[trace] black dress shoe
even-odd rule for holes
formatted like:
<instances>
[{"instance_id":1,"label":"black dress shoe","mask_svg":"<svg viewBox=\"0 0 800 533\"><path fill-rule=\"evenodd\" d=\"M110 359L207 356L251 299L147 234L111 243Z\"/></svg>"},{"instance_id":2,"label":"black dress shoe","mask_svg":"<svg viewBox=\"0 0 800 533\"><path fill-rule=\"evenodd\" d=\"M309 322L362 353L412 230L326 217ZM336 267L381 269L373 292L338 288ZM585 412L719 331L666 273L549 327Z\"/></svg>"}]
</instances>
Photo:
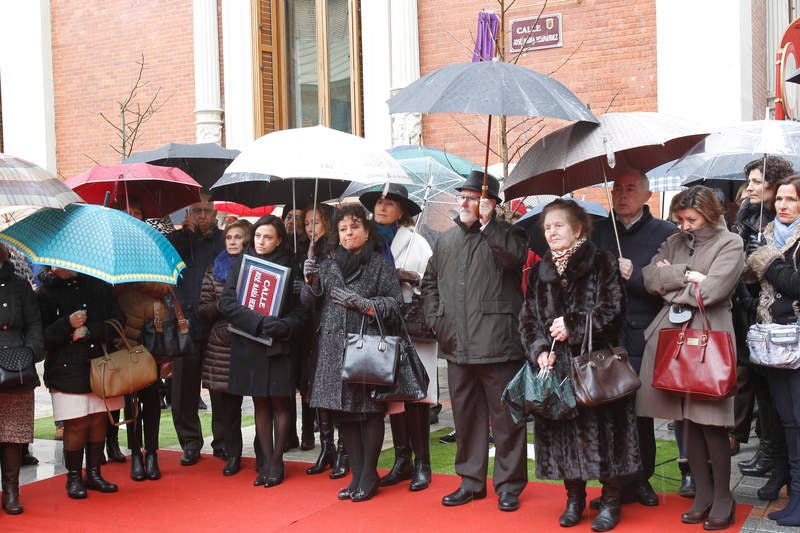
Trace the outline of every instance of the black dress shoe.
<instances>
[{"instance_id":1,"label":"black dress shoe","mask_svg":"<svg viewBox=\"0 0 800 533\"><path fill-rule=\"evenodd\" d=\"M501 491L498 495L498 509L502 511L514 511L518 510L520 505L518 496L509 492Z\"/></svg>"},{"instance_id":2,"label":"black dress shoe","mask_svg":"<svg viewBox=\"0 0 800 533\"><path fill-rule=\"evenodd\" d=\"M703 522L707 517L711 507L711 505L709 505L701 510L694 511L690 510L685 513L681 514L681 522L688 524L695 524Z\"/></svg>"},{"instance_id":3,"label":"black dress shoe","mask_svg":"<svg viewBox=\"0 0 800 533\"><path fill-rule=\"evenodd\" d=\"M369 500L376 495L378 491L379 483L375 483L372 487L368 489L358 488L353 491L350 498L352 502L361 502Z\"/></svg>"},{"instance_id":4,"label":"black dress shoe","mask_svg":"<svg viewBox=\"0 0 800 533\"><path fill-rule=\"evenodd\" d=\"M341 489L338 494L338 499L341 500L347 500L351 499L353 492L357 489L353 489L349 487L344 487L346 488Z\"/></svg>"},{"instance_id":5,"label":"black dress shoe","mask_svg":"<svg viewBox=\"0 0 800 533\"><path fill-rule=\"evenodd\" d=\"M230 476L234 475L239 472L240 468L240 457L229 457L222 473L225 476Z\"/></svg>"},{"instance_id":6,"label":"black dress shoe","mask_svg":"<svg viewBox=\"0 0 800 533\"><path fill-rule=\"evenodd\" d=\"M730 512L728 516L720 518L714 518L710 516L703 522L703 529L708 530L719 530L726 529L735 522L735 516L736 504L734 500L732 504ZM779 525L785 525L778 521Z\"/></svg>"},{"instance_id":7,"label":"black dress shoe","mask_svg":"<svg viewBox=\"0 0 800 533\"><path fill-rule=\"evenodd\" d=\"M157 480L161 478L161 472L158 463L157 456L157 452L147 452L145 455L145 469L148 480Z\"/></svg>"},{"instance_id":8,"label":"black dress shoe","mask_svg":"<svg viewBox=\"0 0 800 533\"><path fill-rule=\"evenodd\" d=\"M635 501L644 506L655 506L659 505L659 500L658 496L648 481L643 481L645 482L638 483L630 489ZM624 499L622 503L625 503Z\"/></svg>"},{"instance_id":9,"label":"black dress shoe","mask_svg":"<svg viewBox=\"0 0 800 533\"><path fill-rule=\"evenodd\" d=\"M463 505L477 499L482 499L486 497L486 491L485 487L477 491L472 491L459 487L456 491L443 497L442 504L446 506L458 506Z\"/></svg>"},{"instance_id":10,"label":"black dress shoe","mask_svg":"<svg viewBox=\"0 0 800 533\"><path fill-rule=\"evenodd\" d=\"M280 466L273 471L268 474L266 478L265 488L268 488L276 486L280 484L284 481L285 477L285 465L281 462Z\"/></svg>"},{"instance_id":11,"label":"black dress shoe","mask_svg":"<svg viewBox=\"0 0 800 533\"><path fill-rule=\"evenodd\" d=\"M255 486L264 486L266 483L267 478L266 474L259 473L259 474L252 484Z\"/></svg>"},{"instance_id":12,"label":"black dress shoe","mask_svg":"<svg viewBox=\"0 0 800 533\"><path fill-rule=\"evenodd\" d=\"M191 449L185 449L180 459L180 464L183 466L190 466L196 464L199 460L200 455L199 450Z\"/></svg>"}]
</instances>

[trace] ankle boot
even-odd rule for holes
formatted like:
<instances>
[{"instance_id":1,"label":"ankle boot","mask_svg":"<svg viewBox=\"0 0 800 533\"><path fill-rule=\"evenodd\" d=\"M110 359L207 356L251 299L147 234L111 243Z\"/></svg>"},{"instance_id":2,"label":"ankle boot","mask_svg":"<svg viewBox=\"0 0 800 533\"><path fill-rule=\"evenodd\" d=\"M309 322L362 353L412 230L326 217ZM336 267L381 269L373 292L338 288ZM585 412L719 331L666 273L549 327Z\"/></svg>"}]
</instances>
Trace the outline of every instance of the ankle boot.
<instances>
[{"instance_id":1,"label":"ankle boot","mask_svg":"<svg viewBox=\"0 0 800 533\"><path fill-rule=\"evenodd\" d=\"M137 481L142 481L146 479L146 475L141 450L131 450L131 471L130 476L132 480Z\"/></svg>"},{"instance_id":2,"label":"ankle boot","mask_svg":"<svg viewBox=\"0 0 800 533\"><path fill-rule=\"evenodd\" d=\"M769 442L759 460L754 462L752 466L740 466L739 468L742 475L757 477L768 477L777 462L786 462L786 445L784 439L777 439Z\"/></svg>"},{"instance_id":3,"label":"ankle boot","mask_svg":"<svg viewBox=\"0 0 800 533\"><path fill-rule=\"evenodd\" d=\"M22 445L15 443L3 443L1 460L2 466L2 506L6 513L14 515L19 514L23 512L23 507L19 501L19 474L22 461Z\"/></svg>"},{"instance_id":4,"label":"ankle boot","mask_svg":"<svg viewBox=\"0 0 800 533\"><path fill-rule=\"evenodd\" d=\"M86 487L82 477L82 466L84 453L84 449L76 450L67 450L63 450L65 468L67 468L66 490L69 497L75 499L82 499L87 497Z\"/></svg>"},{"instance_id":5,"label":"ankle boot","mask_svg":"<svg viewBox=\"0 0 800 533\"><path fill-rule=\"evenodd\" d=\"M600 508L598 514L593 521L591 527L593 531L603 532L612 530L618 524L620 517L620 502L619 498L604 496L600 503Z\"/></svg>"},{"instance_id":6,"label":"ankle boot","mask_svg":"<svg viewBox=\"0 0 800 533\"><path fill-rule=\"evenodd\" d=\"M759 441L759 445L753 456L749 459L737 463L739 468L752 469L757 464L763 461L764 455L771 444L769 440L762 439Z\"/></svg>"},{"instance_id":7,"label":"ankle boot","mask_svg":"<svg viewBox=\"0 0 800 533\"><path fill-rule=\"evenodd\" d=\"M414 466L411 460L411 450L408 446L400 445L395 445L395 461L389 473L380 479L379 486L390 486L395 485L402 481L410 479L414 472Z\"/></svg>"},{"instance_id":8,"label":"ankle boot","mask_svg":"<svg viewBox=\"0 0 800 533\"><path fill-rule=\"evenodd\" d=\"M116 492L118 489L117 485L106 481L101 475L101 468L104 444L102 441L98 443L88 443L87 448L88 454L87 458L86 479L86 485L87 489L95 490L107 493Z\"/></svg>"},{"instance_id":9,"label":"ankle boot","mask_svg":"<svg viewBox=\"0 0 800 533\"><path fill-rule=\"evenodd\" d=\"M409 488L412 491L420 491L428 488L431 481L431 467L429 459L424 459L416 458L414 471Z\"/></svg>"},{"instance_id":10,"label":"ankle boot","mask_svg":"<svg viewBox=\"0 0 800 533\"><path fill-rule=\"evenodd\" d=\"M304 402L301 402L301 436L300 449L305 451L314 449L315 445L314 425L315 423L315 410Z\"/></svg>"},{"instance_id":11,"label":"ankle boot","mask_svg":"<svg viewBox=\"0 0 800 533\"><path fill-rule=\"evenodd\" d=\"M125 462L125 456L120 449L119 445L118 436L119 428L115 424L108 423L105 444L108 461L123 463ZM119 422L120 411L118 410L112 412L112 417L115 422Z\"/></svg>"},{"instance_id":12,"label":"ankle boot","mask_svg":"<svg viewBox=\"0 0 800 533\"><path fill-rule=\"evenodd\" d=\"M343 443L340 438L338 445L332 471L328 476L332 479L338 479L344 477L349 471L349 457Z\"/></svg>"},{"instance_id":13,"label":"ankle boot","mask_svg":"<svg viewBox=\"0 0 800 533\"><path fill-rule=\"evenodd\" d=\"M161 474L160 469L158 464L157 453L156 451L151 452L147 451L145 457L145 467L146 475L149 480L157 480L161 478Z\"/></svg>"},{"instance_id":14,"label":"ankle boot","mask_svg":"<svg viewBox=\"0 0 800 533\"><path fill-rule=\"evenodd\" d=\"M679 496L686 498L694 498L696 493L696 489L694 481L688 462L678 460L678 466L681 473L681 484L679 490Z\"/></svg>"},{"instance_id":15,"label":"ankle boot","mask_svg":"<svg viewBox=\"0 0 800 533\"><path fill-rule=\"evenodd\" d=\"M335 463L336 455L336 449L333 436L333 428L328 414L320 413L319 422L321 449L317 459L313 465L306 469L306 473L310 475L319 474L323 472L329 467L333 468Z\"/></svg>"},{"instance_id":16,"label":"ankle boot","mask_svg":"<svg viewBox=\"0 0 800 533\"><path fill-rule=\"evenodd\" d=\"M757 496L760 500L771 501L778 499L780 491L784 485L788 485L790 480L788 464L782 463L776 463L767 481L762 487L757 490Z\"/></svg>"},{"instance_id":17,"label":"ankle boot","mask_svg":"<svg viewBox=\"0 0 800 533\"><path fill-rule=\"evenodd\" d=\"M585 483L581 481L570 481L568 480L564 482L567 492L567 499L565 511L559 518L559 525L562 527L571 527L578 524L586 507L586 500Z\"/></svg>"}]
</instances>

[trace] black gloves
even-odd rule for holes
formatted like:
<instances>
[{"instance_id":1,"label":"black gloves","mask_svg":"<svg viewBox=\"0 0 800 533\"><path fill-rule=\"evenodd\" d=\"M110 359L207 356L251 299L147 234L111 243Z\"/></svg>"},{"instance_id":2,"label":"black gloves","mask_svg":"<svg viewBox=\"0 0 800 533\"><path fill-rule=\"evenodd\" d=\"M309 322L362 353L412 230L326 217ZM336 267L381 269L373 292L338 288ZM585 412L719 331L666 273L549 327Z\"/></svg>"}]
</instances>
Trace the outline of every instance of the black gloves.
<instances>
[{"instance_id":1,"label":"black gloves","mask_svg":"<svg viewBox=\"0 0 800 533\"><path fill-rule=\"evenodd\" d=\"M348 308L356 310L366 315L372 307L372 302L367 298L362 297L352 290L335 287L331 289L330 295L333 302Z\"/></svg>"},{"instance_id":2,"label":"black gloves","mask_svg":"<svg viewBox=\"0 0 800 533\"><path fill-rule=\"evenodd\" d=\"M754 252L759 248L767 244L763 234L761 236L757 235L752 236L746 245L745 251L747 256L751 255Z\"/></svg>"},{"instance_id":3,"label":"black gloves","mask_svg":"<svg viewBox=\"0 0 800 533\"><path fill-rule=\"evenodd\" d=\"M260 336L264 336L271 337L278 340L284 340L288 339L291 330L285 320L274 317L265 317L262 321L259 331Z\"/></svg>"}]
</instances>

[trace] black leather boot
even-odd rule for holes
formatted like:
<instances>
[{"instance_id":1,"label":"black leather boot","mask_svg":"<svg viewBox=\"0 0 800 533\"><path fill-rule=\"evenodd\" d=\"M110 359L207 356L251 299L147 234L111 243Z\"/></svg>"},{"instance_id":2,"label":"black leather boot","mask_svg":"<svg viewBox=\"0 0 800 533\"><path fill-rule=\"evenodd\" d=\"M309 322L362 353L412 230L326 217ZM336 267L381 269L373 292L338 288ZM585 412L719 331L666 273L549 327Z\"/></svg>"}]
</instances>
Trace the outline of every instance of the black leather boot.
<instances>
[{"instance_id":1,"label":"black leather boot","mask_svg":"<svg viewBox=\"0 0 800 533\"><path fill-rule=\"evenodd\" d=\"M421 459L417 458L415 461L415 466L413 475L411 479L410 488L411 491L420 491L428 488L431 481L431 467L429 459Z\"/></svg>"},{"instance_id":2,"label":"black leather boot","mask_svg":"<svg viewBox=\"0 0 800 533\"><path fill-rule=\"evenodd\" d=\"M328 467L333 468L335 463L336 455L336 449L333 436L333 427L330 421L330 417L329 413L320 412L319 417L319 422L321 449L317 459L313 465L305 470L308 475L319 474L325 471Z\"/></svg>"},{"instance_id":3,"label":"black leather boot","mask_svg":"<svg viewBox=\"0 0 800 533\"><path fill-rule=\"evenodd\" d=\"M593 531L603 532L612 530L618 524L620 517L620 499L615 497L610 497L604 496L600 503L600 508L597 515L593 521L591 527Z\"/></svg>"},{"instance_id":4,"label":"black leather boot","mask_svg":"<svg viewBox=\"0 0 800 533\"><path fill-rule=\"evenodd\" d=\"M65 450L63 451L64 457L64 463L67 470L66 490L69 497L75 499L82 499L87 497L86 487L83 480L82 473L82 469L84 450Z\"/></svg>"},{"instance_id":5,"label":"black leather boot","mask_svg":"<svg viewBox=\"0 0 800 533\"><path fill-rule=\"evenodd\" d=\"M87 457L86 480L86 485L87 489L95 490L106 493L116 492L118 489L117 485L109 482L102 478L100 469L102 464L104 443L101 442L97 443L87 443L87 449L88 453Z\"/></svg>"},{"instance_id":6,"label":"black leather boot","mask_svg":"<svg viewBox=\"0 0 800 533\"><path fill-rule=\"evenodd\" d=\"M786 460L786 449L785 441L781 442L777 441L770 441L761 456L759 461L754 462L753 466L747 467L740 466L740 471L743 475L757 477L768 477L777 462Z\"/></svg>"},{"instance_id":7,"label":"black leather boot","mask_svg":"<svg viewBox=\"0 0 800 533\"><path fill-rule=\"evenodd\" d=\"M340 438L338 445L332 471L328 476L332 479L338 479L344 477L349 471L349 457L343 443Z\"/></svg>"},{"instance_id":8,"label":"black leather boot","mask_svg":"<svg viewBox=\"0 0 800 533\"><path fill-rule=\"evenodd\" d=\"M19 474L22 461L22 445L17 443L2 443L2 455L0 456L2 464L2 506L6 513L14 515L23 513L23 507L19 501Z\"/></svg>"},{"instance_id":9,"label":"black leather boot","mask_svg":"<svg viewBox=\"0 0 800 533\"><path fill-rule=\"evenodd\" d=\"M766 483L762 487L757 490L757 496L760 500L771 501L778 499L780 491L784 485L788 485L790 481L788 462L783 461L775 464Z\"/></svg>"},{"instance_id":10,"label":"black leather boot","mask_svg":"<svg viewBox=\"0 0 800 533\"><path fill-rule=\"evenodd\" d=\"M744 468L749 469L753 468L759 462L763 461L763 457L767 450L771 445L770 441L763 439L759 441L759 445L756 451L751 458L747 459L748 460L738 462L737 464L740 469Z\"/></svg>"},{"instance_id":11,"label":"black leather boot","mask_svg":"<svg viewBox=\"0 0 800 533\"><path fill-rule=\"evenodd\" d=\"M146 475L141 450L131 450L131 471L130 476L132 480L137 481L142 481L146 479Z\"/></svg>"},{"instance_id":12,"label":"black leather boot","mask_svg":"<svg viewBox=\"0 0 800 533\"><path fill-rule=\"evenodd\" d=\"M688 462L678 460L678 466L681 473L681 484L679 490L679 496L686 498L694 498L696 493L696 489L694 481Z\"/></svg>"},{"instance_id":13,"label":"black leather boot","mask_svg":"<svg viewBox=\"0 0 800 533\"><path fill-rule=\"evenodd\" d=\"M108 461L124 463L126 459L119 446L118 435L119 429L116 425L109 423L107 427L106 439L105 444ZM110 412L114 421L119 423L120 410Z\"/></svg>"},{"instance_id":14,"label":"black leather boot","mask_svg":"<svg viewBox=\"0 0 800 533\"><path fill-rule=\"evenodd\" d=\"M586 501L585 482L581 481L577 481L565 480L564 484L567 491L567 499L565 511L559 518L559 525L562 527L571 527L578 524L586 507Z\"/></svg>"},{"instance_id":15,"label":"black leather boot","mask_svg":"<svg viewBox=\"0 0 800 533\"><path fill-rule=\"evenodd\" d=\"M414 472L414 466L411 459L411 450L408 446L396 445L394 449L395 451L395 461L389 473L380 479L379 486L390 486L395 485L402 481L411 479Z\"/></svg>"},{"instance_id":16,"label":"black leather boot","mask_svg":"<svg viewBox=\"0 0 800 533\"><path fill-rule=\"evenodd\" d=\"M300 449L304 451L310 450L315 447L315 437L314 433L315 415L315 409L311 408L307 403L301 401L301 438Z\"/></svg>"},{"instance_id":17,"label":"black leather boot","mask_svg":"<svg viewBox=\"0 0 800 533\"><path fill-rule=\"evenodd\" d=\"M160 469L158 463L157 452L146 452L145 457L145 469L146 475L149 480L157 480L161 478L161 474Z\"/></svg>"}]
</instances>

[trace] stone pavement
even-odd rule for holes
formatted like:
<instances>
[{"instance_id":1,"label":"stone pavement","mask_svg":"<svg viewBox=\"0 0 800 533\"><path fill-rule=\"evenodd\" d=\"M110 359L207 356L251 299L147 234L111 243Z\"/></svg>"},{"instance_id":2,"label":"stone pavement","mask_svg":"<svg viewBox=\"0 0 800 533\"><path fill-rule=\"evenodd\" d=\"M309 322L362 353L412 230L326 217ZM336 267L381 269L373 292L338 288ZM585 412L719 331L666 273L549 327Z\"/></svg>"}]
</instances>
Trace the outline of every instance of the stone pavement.
<instances>
[{"instance_id":1,"label":"stone pavement","mask_svg":"<svg viewBox=\"0 0 800 533\"><path fill-rule=\"evenodd\" d=\"M752 456L757 446L757 440L754 436L748 443L742 444L740 454L732 458L731 483L736 501L743 504L753 505L753 510L747 518L737 511L736 526L743 532L797 532L798 528L778 526L776 522L767 519L767 513L784 505L786 500L785 496L769 505L756 497L756 490L763 485L766 480L741 475L736 463ZM20 482L24 484L66 473L63 462L61 441L42 440L35 440L30 450L41 462L36 466L23 466ZM453 427L453 421L446 375L446 362L440 359L439 364L440 396L443 407L437 424L432 425L431 431ZM42 386L35 390L36 404L36 418L52 416L52 407L49 394ZM286 453L285 458L290 461L313 462L316 458L320 448L307 451L294 450ZM243 428L244 456L254 457L253 440L255 433L254 426ZM674 433L668 429L666 420L656 420L656 437L660 439L674 439ZM384 449L392 448L391 433L387 418ZM253 414L253 406L250 398L245 398L243 406L243 414ZM205 439L204 453L211 454L211 436ZM202 396L206 404L210 406L208 391L203 389ZM300 416L298 411L298 436L300 432ZM434 443L433 446L441 445L454 446L454 444L442 444ZM179 446L174 446L167 449L181 450ZM532 458L532 446L529 446L529 457ZM220 473L224 464L219 460ZM218 460L209 458L204 458L200 460ZM24 488L21 496L24 503ZM687 499L687 509L691 503ZM120 431L126 431L123 425Z\"/></svg>"}]
</instances>

